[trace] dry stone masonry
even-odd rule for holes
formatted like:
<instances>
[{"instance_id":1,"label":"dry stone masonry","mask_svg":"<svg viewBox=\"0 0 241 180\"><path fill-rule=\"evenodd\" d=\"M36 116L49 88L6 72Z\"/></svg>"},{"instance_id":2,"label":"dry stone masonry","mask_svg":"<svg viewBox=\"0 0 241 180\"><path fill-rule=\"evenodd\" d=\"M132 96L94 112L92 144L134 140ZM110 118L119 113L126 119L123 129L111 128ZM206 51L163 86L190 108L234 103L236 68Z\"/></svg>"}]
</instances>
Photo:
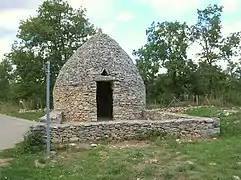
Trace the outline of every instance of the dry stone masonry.
<instances>
[{"instance_id":1,"label":"dry stone masonry","mask_svg":"<svg viewBox=\"0 0 241 180\"><path fill-rule=\"evenodd\" d=\"M52 142L57 143L67 143L78 142L93 141L103 139L116 140L120 140L134 138L139 137L147 133L152 131L161 133L174 134L183 137L191 138L195 137L200 138L204 138L218 135L220 130L219 119L215 118L200 118L190 117L187 119L181 118L165 120L161 120L153 121L149 120L129 121L110 121L98 122L78 123L60 124L56 124L51 126L51 132ZM46 135L46 124L39 124L31 128L31 132L32 131L40 133L44 136Z\"/></svg>"},{"instance_id":2,"label":"dry stone masonry","mask_svg":"<svg viewBox=\"0 0 241 180\"><path fill-rule=\"evenodd\" d=\"M153 131L179 135L183 137L207 137L219 134L220 130L219 118L203 118L188 116L187 115L164 112L160 109L146 109L146 96L144 83L136 67L133 62L124 50L120 47L118 43L107 35L99 32L93 36L75 52L62 68L58 76L53 90L54 108L50 115L51 119L51 138L53 142L76 142L91 141L106 138L119 140L120 139L133 138L144 134ZM41 119L42 123L35 125L30 128L30 132L39 132L46 137L46 116Z\"/></svg>"},{"instance_id":3,"label":"dry stone masonry","mask_svg":"<svg viewBox=\"0 0 241 180\"><path fill-rule=\"evenodd\" d=\"M98 93L100 93L99 106L108 106L111 115L110 119L115 120L131 120L140 119L142 110L145 108L145 87L142 79L136 67L131 59L126 52L122 49L118 43L107 35L101 32L99 32L93 36L77 50L75 54L68 60L61 70L56 81L53 93L54 103L54 108L62 109L63 113L63 117L65 121L98 121L97 112L99 108L103 111L108 111L98 106ZM108 85L109 82L111 88L109 93L110 97L105 97L102 92L97 90L98 82ZM109 102L107 105L102 103L102 101ZM103 87L103 91L107 90L108 88Z\"/></svg>"}]
</instances>

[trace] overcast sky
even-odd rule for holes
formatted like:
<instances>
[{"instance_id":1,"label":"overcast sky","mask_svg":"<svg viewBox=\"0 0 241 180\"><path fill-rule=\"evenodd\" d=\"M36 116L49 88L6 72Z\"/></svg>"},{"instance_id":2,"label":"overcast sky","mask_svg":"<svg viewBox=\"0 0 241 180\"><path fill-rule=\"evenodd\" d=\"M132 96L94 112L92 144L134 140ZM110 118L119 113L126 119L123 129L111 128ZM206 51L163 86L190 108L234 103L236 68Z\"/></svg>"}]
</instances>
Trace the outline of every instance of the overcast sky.
<instances>
[{"instance_id":1,"label":"overcast sky","mask_svg":"<svg viewBox=\"0 0 241 180\"><path fill-rule=\"evenodd\" d=\"M82 6L87 9L87 14L93 24L101 28L119 43L127 52L130 56L132 54L132 50L141 47L146 41L145 31L153 21L173 21L177 20L182 22L185 21L191 24L194 24L197 16L196 11L197 8L205 8L210 2L225 6L222 20L223 22L223 32L225 35L234 31L241 31L241 0L161 0L83 0L68 0L69 3L75 8ZM25 19L31 15L34 15L37 8L44 0L0 0L0 61L5 53L9 52L10 46L16 38L18 27L20 20ZM193 46L188 53L190 57L200 49L196 46Z\"/></svg>"}]
</instances>

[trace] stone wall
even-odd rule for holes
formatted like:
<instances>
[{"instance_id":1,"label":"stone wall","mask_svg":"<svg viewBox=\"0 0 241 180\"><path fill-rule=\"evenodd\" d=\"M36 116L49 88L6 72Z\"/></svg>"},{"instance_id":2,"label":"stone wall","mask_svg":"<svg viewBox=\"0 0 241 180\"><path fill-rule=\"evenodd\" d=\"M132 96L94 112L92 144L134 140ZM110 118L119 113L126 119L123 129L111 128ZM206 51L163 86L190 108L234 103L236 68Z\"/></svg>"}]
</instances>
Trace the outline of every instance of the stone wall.
<instances>
[{"instance_id":1,"label":"stone wall","mask_svg":"<svg viewBox=\"0 0 241 180\"><path fill-rule=\"evenodd\" d=\"M139 136L151 131L157 131L163 133L180 135L182 137L208 137L219 134L220 130L220 123L218 118L201 118L191 117L188 119L178 119L162 120L152 121L148 120L130 121L124 121L116 122L118 121L98 122L83 123L61 124L56 124L51 126L51 134L52 142L59 143L81 142L88 141L92 141L104 138L107 138L111 140L119 140L123 139L132 138ZM41 132L45 137L46 128L45 124L39 124L31 127L30 131Z\"/></svg>"},{"instance_id":2,"label":"stone wall","mask_svg":"<svg viewBox=\"0 0 241 180\"><path fill-rule=\"evenodd\" d=\"M96 110L96 86L94 82L92 83L93 84L89 83L87 85L79 86L66 86L59 88L61 87L55 87L53 94L54 98L54 109L57 109L62 111L63 117L63 121L80 121L80 120L84 122L87 121L97 121Z\"/></svg>"},{"instance_id":3,"label":"stone wall","mask_svg":"<svg viewBox=\"0 0 241 180\"><path fill-rule=\"evenodd\" d=\"M63 115L63 121L68 122L72 121L87 122L97 122L97 113L96 90L96 82L92 81L85 84L81 86L73 86L55 87L53 94L54 98L54 109L62 111ZM136 86L130 86L124 82L113 81L113 121L128 120L142 119L142 112L145 106L145 95L143 92L136 89Z\"/></svg>"}]
</instances>

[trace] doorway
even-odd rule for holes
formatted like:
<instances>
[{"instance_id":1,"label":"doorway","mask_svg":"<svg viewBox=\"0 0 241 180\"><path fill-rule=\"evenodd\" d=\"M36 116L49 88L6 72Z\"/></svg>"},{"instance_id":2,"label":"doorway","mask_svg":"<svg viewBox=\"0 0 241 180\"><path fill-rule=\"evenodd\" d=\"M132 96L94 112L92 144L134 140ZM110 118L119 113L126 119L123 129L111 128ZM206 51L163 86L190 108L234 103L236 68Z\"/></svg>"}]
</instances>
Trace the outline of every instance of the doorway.
<instances>
[{"instance_id":1,"label":"doorway","mask_svg":"<svg viewBox=\"0 0 241 180\"><path fill-rule=\"evenodd\" d=\"M97 120L100 121L112 120L113 118L113 97L112 82L110 81L97 81L97 90L96 94L97 104Z\"/></svg>"}]
</instances>

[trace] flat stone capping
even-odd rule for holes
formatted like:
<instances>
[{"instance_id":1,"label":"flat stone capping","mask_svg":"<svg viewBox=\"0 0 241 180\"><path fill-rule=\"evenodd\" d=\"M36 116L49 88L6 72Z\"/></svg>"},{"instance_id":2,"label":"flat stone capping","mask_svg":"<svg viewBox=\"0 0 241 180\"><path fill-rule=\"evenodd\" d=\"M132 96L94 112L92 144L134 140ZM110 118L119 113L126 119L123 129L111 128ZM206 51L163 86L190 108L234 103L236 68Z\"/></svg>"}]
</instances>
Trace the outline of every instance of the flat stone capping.
<instances>
[{"instance_id":1,"label":"flat stone capping","mask_svg":"<svg viewBox=\"0 0 241 180\"><path fill-rule=\"evenodd\" d=\"M51 136L52 142L57 143L63 143L80 142L100 140L101 139L106 138L110 140L117 140L133 138L143 135L148 132L153 131L162 133L173 134L178 135L182 137L192 137L205 138L218 135L220 132L220 120L217 118L206 118L187 116L190 118L180 118L165 120L145 120L123 121L115 121L93 122L83 123L85 122L62 124L51 124ZM30 127L30 132L37 132L42 133L45 138L46 136L46 126L44 123L40 123Z\"/></svg>"}]
</instances>

